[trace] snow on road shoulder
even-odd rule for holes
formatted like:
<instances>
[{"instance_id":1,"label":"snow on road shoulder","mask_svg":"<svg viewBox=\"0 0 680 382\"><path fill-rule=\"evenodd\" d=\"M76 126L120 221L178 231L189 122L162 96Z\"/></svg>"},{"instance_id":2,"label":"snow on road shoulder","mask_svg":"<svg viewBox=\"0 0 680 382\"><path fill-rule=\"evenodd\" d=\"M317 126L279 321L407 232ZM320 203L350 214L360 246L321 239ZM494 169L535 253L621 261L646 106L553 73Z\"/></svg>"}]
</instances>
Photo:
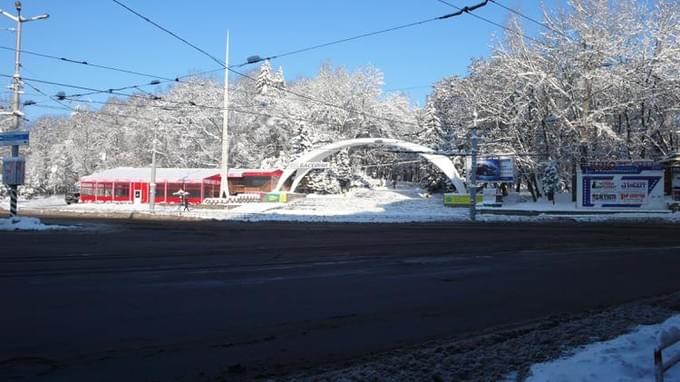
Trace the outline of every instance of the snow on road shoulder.
<instances>
[{"instance_id":1,"label":"snow on road shoulder","mask_svg":"<svg viewBox=\"0 0 680 382\"><path fill-rule=\"evenodd\" d=\"M600 342L585 346L572 355L558 360L534 365L531 369L531 374L527 381L537 382L546 381L576 381L580 382L611 381L654 381L653 353L657 344L659 333L670 328L680 328L680 315L676 315L661 324L640 326L630 333L618 337L608 341ZM669 382L680 381L680 364L665 373L665 380ZM673 354L680 354L680 343L664 351L665 359L669 359Z\"/></svg>"},{"instance_id":2,"label":"snow on road shoulder","mask_svg":"<svg viewBox=\"0 0 680 382\"><path fill-rule=\"evenodd\" d=\"M21 230L38 231L51 230L72 229L73 227L68 226L43 224L39 219L30 217L15 217L11 218L4 218L0 219L0 231L16 231Z\"/></svg>"}]
</instances>

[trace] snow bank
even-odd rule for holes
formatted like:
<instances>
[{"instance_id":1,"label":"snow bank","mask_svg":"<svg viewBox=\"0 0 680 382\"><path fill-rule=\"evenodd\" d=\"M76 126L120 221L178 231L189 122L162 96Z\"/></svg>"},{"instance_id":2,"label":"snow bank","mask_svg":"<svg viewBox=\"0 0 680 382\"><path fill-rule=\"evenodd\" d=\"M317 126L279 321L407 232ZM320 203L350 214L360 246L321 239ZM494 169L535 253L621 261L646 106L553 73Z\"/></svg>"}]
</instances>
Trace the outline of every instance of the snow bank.
<instances>
[{"instance_id":1,"label":"snow bank","mask_svg":"<svg viewBox=\"0 0 680 382\"><path fill-rule=\"evenodd\" d=\"M35 218L27 217L15 217L13 218L6 218L0 219L0 231L14 231L21 230L40 231L44 230L67 229L72 227L57 225L48 225L41 223L39 219Z\"/></svg>"},{"instance_id":2,"label":"snow bank","mask_svg":"<svg viewBox=\"0 0 680 382\"><path fill-rule=\"evenodd\" d=\"M595 343L582 348L572 355L562 359L534 365L531 369L531 374L527 381L537 382L542 381L577 381L581 382L610 381L654 381L654 374L653 353L660 337L660 333L667 331L680 330L680 315L677 315L658 325L640 326L632 332L608 341ZM680 365L676 365L664 375L667 382L680 381ZM676 345L664 351L664 358L668 359L674 354L680 353L680 345Z\"/></svg>"},{"instance_id":3,"label":"snow bank","mask_svg":"<svg viewBox=\"0 0 680 382\"><path fill-rule=\"evenodd\" d=\"M305 198L288 203L248 203L228 209L207 209L191 206L189 212L177 205L156 204L154 215L173 217L179 216L200 219L247 221L336 222L347 223L396 223L419 222L462 222L469 221L468 208L455 208L443 206L442 194L426 195L416 186L400 184L399 188L355 189L343 195L309 195ZM568 194L558 194L556 205L541 199L535 204L528 195L511 194L504 206L493 210L498 211L509 210L539 212L538 216L511 212L501 215L478 212L477 219L481 222L537 222L563 220L582 222L599 222L622 221L634 222L647 221L659 221L680 223L680 213L646 213L640 212L620 214L597 214L597 212L575 215L576 209ZM98 213L151 214L148 204L137 205L125 203L80 203L67 206L60 195L46 198L38 198L20 202L20 208L58 211L73 214Z\"/></svg>"}]
</instances>

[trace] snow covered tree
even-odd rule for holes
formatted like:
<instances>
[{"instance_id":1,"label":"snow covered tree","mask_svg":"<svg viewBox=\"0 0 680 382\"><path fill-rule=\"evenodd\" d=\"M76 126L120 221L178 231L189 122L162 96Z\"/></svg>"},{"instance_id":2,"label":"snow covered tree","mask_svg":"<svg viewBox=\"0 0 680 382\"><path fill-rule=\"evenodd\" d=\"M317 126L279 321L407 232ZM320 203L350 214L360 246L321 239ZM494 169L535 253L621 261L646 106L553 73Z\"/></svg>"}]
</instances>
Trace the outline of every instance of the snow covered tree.
<instances>
[{"instance_id":1,"label":"snow covered tree","mask_svg":"<svg viewBox=\"0 0 680 382\"><path fill-rule=\"evenodd\" d=\"M269 60L265 60L260 66L260 70L256 79L256 87L258 94L262 95L266 95L269 89L274 83L274 79L272 75L272 69L271 64Z\"/></svg>"},{"instance_id":2,"label":"snow covered tree","mask_svg":"<svg viewBox=\"0 0 680 382\"><path fill-rule=\"evenodd\" d=\"M273 74L272 79L272 84L275 88L280 89L282 89L286 87L286 83L285 78L282 67L278 67L280 68Z\"/></svg>"},{"instance_id":3,"label":"snow covered tree","mask_svg":"<svg viewBox=\"0 0 680 382\"><path fill-rule=\"evenodd\" d=\"M544 193L553 204L555 203L554 195L558 190L560 178L559 180L558 165L555 161L548 163L545 167L542 178L542 184Z\"/></svg>"},{"instance_id":4,"label":"snow covered tree","mask_svg":"<svg viewBox=\"0 0 680 382\"><path fill-rule=\"evenodd\" d=\"M348 153L348 149L343 149L336 154L332 163L332 173L337 181L338 182L338 186L341 192L345 192L349 190L352 178L352 169Z\"/></svg>"},{"instance_id":5,"label":"snow covered tree","mask_svg":"<svg viewBox=\"0 0 680 382\"><path fill-rule=\"evenodd\" d=\"M291 140L291 147L290 154L292 159L295 160L301 155L308 151L312 148L312 143L309 134L307 125L303 123L298 123L297 128Z\"/></svg>"}]
</instances>

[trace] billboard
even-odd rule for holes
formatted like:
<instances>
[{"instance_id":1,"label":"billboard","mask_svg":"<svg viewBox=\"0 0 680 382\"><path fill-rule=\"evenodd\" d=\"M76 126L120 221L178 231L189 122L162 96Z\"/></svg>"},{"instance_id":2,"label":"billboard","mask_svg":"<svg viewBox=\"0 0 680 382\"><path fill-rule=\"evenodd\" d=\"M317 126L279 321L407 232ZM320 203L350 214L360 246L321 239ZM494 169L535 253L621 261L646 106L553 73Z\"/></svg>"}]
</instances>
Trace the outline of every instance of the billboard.
<instances>
[{"instance_id":1,"label":"billboard","mask_svg":"<svg viewBox=\"0 0 680 382\"><path fill-rule=\"evenodd\" d=\"M476 178L478 182L514 182L514 162L512 157L504 156L487 156L485 157L480 157L477 161L477 167ZM468 177L471 172L471 158L467 156L467 166L466 166Z\"/></svg>"},{"instance_id":2,"label":"billboard","mask_svg":"<svg viewBox=\"0 0 680 382\"><path fill-rule=\"evenodd\" d=\"M664 178L663 166L648 161L632 162L594 162L582 165L577 174L577 208L617 208L640 209L661 209L665 208L663 184Z\"/></svg>"}]
</instances>

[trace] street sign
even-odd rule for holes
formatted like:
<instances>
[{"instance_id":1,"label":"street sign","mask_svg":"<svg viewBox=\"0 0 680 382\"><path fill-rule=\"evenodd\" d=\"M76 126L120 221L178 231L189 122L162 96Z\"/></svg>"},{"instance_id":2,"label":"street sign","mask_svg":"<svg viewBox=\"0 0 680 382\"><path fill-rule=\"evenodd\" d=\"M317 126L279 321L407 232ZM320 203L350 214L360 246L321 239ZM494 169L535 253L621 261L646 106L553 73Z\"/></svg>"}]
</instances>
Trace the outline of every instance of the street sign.
<instances>
[{"instance_id":1,"label":"street sign","mask_svg":"<svg viewBox=\"0 0 680 382\"><path fill-rule=\"evenodd\" d=\"M23 185L25 180L25 159L22 157L3 157L3 163L2 182L7 185L14 186L19 185Z\"/></svg>"},{"instance_id":2,"label":"street sign","mask_svg":"<svg viewBox=\"0 0 680 382\"><path fill-rule=\"evenodd\" d=\"M0 133L0 146L9 146L28 145L29 141L29 133L26 131L11 131L9 132L4 132Z\"/></svg>"}]
</instances>

